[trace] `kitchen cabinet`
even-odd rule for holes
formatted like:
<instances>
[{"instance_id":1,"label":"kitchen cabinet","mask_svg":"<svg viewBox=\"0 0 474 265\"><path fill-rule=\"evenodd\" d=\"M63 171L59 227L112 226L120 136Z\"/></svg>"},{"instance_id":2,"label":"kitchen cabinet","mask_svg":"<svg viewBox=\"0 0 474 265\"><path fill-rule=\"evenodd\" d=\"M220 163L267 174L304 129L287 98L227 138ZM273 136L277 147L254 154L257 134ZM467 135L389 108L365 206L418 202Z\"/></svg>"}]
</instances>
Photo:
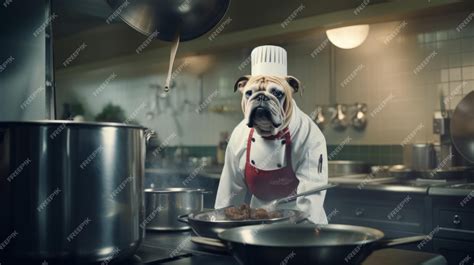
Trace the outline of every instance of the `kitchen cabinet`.
<instances>
[{"instance_id":1,"label":"kitchen cabinet","mask_svg":"<svg viewBox=\"0 0 474 265\"><path fill-rule=\"evenodd\" d=\"M450 264L458 264L465 258L469 256L474 258L474 207L470 204L462 206L461 203L471 191L450 190L446 188L421 187L417 188L379 184L360 189L357 185L344 185L327 191L325 203L325 210L329 213L337 208L337 213L330 219L330 223L338 223L373 227L382 230L388 238L409 236L419 234L425 234L431 237L419 244L402 247L417 251L427 251L444 255ZM412 199L402 206L391 219L386 215L398 206L408 195Z\"/></svg>"}]
</instances>

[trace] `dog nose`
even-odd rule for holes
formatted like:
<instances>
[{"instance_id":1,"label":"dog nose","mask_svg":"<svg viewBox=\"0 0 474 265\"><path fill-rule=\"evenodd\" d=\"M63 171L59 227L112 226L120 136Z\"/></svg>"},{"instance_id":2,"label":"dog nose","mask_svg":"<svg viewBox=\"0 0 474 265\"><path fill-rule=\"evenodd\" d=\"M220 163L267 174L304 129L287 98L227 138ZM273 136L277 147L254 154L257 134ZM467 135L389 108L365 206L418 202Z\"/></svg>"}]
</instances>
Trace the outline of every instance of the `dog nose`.
<instances>
[{"instance_id":1,"label":"dog nose","mask_svg":"<svg viewBox=\"0 0 474 265\"><path fill-rule=\"evenodd\" d=\"M269 99L266 95L262 94L261 94L257 96L256 99L258 101L268 101Z\"/></svg>"}]
</instances>

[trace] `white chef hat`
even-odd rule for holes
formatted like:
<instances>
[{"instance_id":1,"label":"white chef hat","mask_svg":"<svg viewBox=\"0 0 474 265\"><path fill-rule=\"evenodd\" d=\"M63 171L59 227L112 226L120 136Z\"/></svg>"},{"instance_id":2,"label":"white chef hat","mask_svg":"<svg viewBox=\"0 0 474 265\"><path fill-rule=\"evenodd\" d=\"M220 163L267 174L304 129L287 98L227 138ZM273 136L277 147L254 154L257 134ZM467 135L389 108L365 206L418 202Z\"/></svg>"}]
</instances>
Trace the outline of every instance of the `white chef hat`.
<instances>
[{"instance_id":1,"label":"white chef hat","mask_svg":"<svg viewBox=\"0 0 474 265\"><path fill-rule=\"evenodd\" d=\"M267 45L254 48L251 54L251 60L252 64L251 71L251 75L255 76L260 75L274 76L283 77L287 77L287 54L286 50L278 46Z\"/></svg>"}]
</instances>

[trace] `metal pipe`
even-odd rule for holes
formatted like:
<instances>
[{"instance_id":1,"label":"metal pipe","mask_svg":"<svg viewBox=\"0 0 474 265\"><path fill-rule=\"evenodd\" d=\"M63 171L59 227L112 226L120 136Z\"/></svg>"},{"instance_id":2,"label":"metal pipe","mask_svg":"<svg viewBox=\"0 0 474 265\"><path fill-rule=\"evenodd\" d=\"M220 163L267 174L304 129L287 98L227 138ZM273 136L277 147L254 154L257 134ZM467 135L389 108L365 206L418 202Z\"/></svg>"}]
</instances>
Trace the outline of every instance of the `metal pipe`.
<instances>
[{"instance_id":1,"label":"metal pipe","mask_svg":"<svg viewBox=\"0 0 474 265\"><path fill-rule=\"evenodd\" d=\"M56 120L56 109L55 90L54 67L53 39L53 23L49 23L45 30L45 46L46 54L45 67L45 109L46 119L52 120ZM46 0L46 17L49 18L53 15L52 0Z\"/></svg>"}]
</instances>

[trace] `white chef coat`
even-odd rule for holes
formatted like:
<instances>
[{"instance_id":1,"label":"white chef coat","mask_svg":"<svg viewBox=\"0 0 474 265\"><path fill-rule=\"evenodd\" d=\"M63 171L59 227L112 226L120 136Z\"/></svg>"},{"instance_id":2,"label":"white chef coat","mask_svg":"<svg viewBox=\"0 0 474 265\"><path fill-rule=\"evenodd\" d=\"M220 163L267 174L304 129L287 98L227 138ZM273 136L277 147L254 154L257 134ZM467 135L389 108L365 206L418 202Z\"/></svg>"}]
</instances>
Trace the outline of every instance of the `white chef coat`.
<instances>
[{"instance_id":1,"label":"white chef coat","mask_svg":"<svg viewBox=\"0 0 474 265\"><path fill-rule=\"evenodd\" d=\"M293 101L293 114L290 120L289 128L292 144L292 160L293 170L299 181L296 193L301 193L328 183L327 151L325 137L310 117L301 111ZM225 162L218 189L215 206L216 209L234 205L240 205L246 201L247 196L251 195L250 204L251 208L264 208L272 203L271 201L263 201L249 193L246 185L244 176L246 160L247 143L250 130L244 119L233 131L228 144L225 156ZM285 165L285 145L281 145L281 140L274 140L264 139L255 132L250 157L255 163L255 167L264 170L273 170ZM326 224L327 220L323 205L326 191L322 191L318 194L298 198L296 202L283 204L278 207L284 209L298 209L310 214L309 220L317 224ZM323 159L321 172L317 171L321 154Z\"/></svg>"}]
</instances>

